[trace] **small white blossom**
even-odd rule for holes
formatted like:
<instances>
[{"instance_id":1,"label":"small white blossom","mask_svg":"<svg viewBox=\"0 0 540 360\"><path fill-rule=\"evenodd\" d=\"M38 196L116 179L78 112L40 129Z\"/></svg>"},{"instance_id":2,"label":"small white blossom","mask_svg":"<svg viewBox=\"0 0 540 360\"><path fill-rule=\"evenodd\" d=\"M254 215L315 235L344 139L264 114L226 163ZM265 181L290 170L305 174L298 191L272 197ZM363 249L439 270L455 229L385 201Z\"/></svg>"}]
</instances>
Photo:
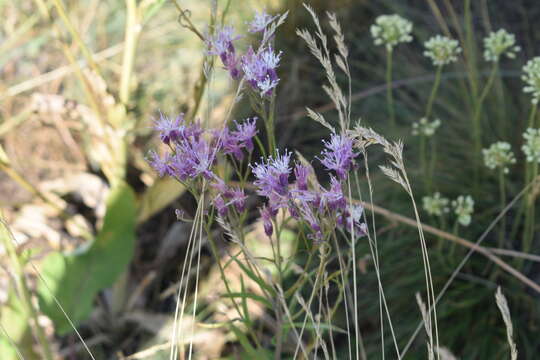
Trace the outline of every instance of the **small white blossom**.
<instances>
[{"instance_id":1,"label":"small white blossom","mask_svg":"<svg viewBox=\"0 0 540 360\"><path fill-rule=\"evenodd\" d=\"M424 210L430 215L441 216L444 214L449 212L449 199L442 197L438 191L431 196L425 196L422 198Z\"/></svg>"},{"instance_id":2,"label":"small white blossom","mask_svg":"<svg viewBox=\"0 0 540 360\"><path fill-rule=\"evenodd\" d=\"M395 15L382 15L376 18L375 24L372 25L370 29L375 45L385 45L388 51L391 51L398 43L411 42L412 38L411 34L413 25L410 21L405 19L398 15L394 14Z\"/></svg>"},{"instance_id":3,"label":"small white blossom","mask_svg":"<svg viewBox=\"0 0 540 360\"><path fill-rule=\"evenodd\" d=\"M526 86L524 88L524 93L531 93L533 97L532 102L534 105L538 104L540 97L540 57L535 57L527 62L523 69L524 74L521 79L526 82Z\"/></svg>"},{"instance_id":4,"label":"small white blossom","mask_svg":"<svg viewBox=\"0 0 540 360\"><path fill-rule=\"evenodd\" d=\"M515 156L511 150L510 144L506 142L496 142L487 149L482 150L484 157L484 161L486 166L491 169L502 168L505 174L509 172L508 166L516 162Z\"/></svg>"},{"instance_id":5,"label":"small white blossom","mask_svg":"<svg viewBox=\"0 0 540 360\"><path fill-rule=\"evenodd\" d=\"M418 122L414 122L412 126L412 134L416 136L419 135L425 136L429 137L434 135L435 131L440 127L441 123L440 119L435 119L434 121L430 122L426 119L428 118L422 117Z\"/></svg>"},{"instance_id":6,"label":"small white blossom","mask_svg":"<svg viewBox=\"0 0 540 360\"><path fill-rule=\"evenodd\" d=\"M484 60L492 62L498 62L501 56L505 55L509 58L513 59L517 55L515 54L521 50L520 46L515 45L516 40L514 34L509 34L505 29L501 29L495 32L491 32L484 40Z\"/></svg>"},{"instance_id":7,"label":"small white blossom","mask_svg":"<svg viewBox=\"0 0 540 360\"><path fill-rule=\"evenodd\" d=\"M435 66L440 66L448 64L457 61L457 56L462 50L459 45L458 41L441 35L436 35L424 43L425 48L424 55L430 58Z\"/></svg>"},{"instance_id":8,"label":"small white blossom","mask_svg":"<svg viewBox=\"0 0 540 360\"><path fill-rule=\"evenodd\" d=\"M528 128L523 136L525 140L525 144L521 147L526 156L527 162L535 162L540 163L540 129Z\"/></svg>"},{"instance_id":9,"label":"small white blossom","mask_svg":"<svg viewBox=\"0 0 540 360\"><path fill-rule=\"evenodd\" d=\"M465 196L461 195L456 199L451 202L452 206L460 224L464 226L468 226L471 221L471 216L474 210L474 201L470 195Z\"/></svg>"}]
</instances>

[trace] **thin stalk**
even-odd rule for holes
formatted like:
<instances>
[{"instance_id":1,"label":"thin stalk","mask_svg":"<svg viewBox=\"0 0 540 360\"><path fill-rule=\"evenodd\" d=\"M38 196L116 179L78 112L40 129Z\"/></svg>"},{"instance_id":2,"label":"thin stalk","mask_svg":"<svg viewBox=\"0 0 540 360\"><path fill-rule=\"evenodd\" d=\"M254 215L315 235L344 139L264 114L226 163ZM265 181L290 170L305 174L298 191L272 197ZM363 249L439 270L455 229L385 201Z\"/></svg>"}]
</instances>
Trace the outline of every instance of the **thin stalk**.
<instances>
[{"instance_id":1,"label":"thin stalk","mask_svg":"<svg viewBox=\"0 0 540 360\"><path fill-rule=\"evenodd\" d=\"M535 222L535 205L536 195L533 190L528 196L527 205L527 210L525 224L525 233L523 245L523 252L527 253L530 251L532 243L534 236ZM531 181L535 180L538 174L538 163L534 162L531 166Z\"/></svg>"},{"instance_id":2,"label":"thin stalk","mask_svg":"<svg viewBox=\"0 0 540 360\"><path fill-rule=\"evenodd\" d=\"M481 119L483 104L491 88L497 73L497 67L495 63L492 67L488 80L480 96L476 102L472 123L473 127L474 145L474 154L476 161L474 176L475 183L475 193L478 188L480 178L480 172L479 172L481 168L480 164L481 160L482 136L481 127Z\"/></svg>"},{"instance_id":3,"label":"thin stalk","mask_svg":"<svg viewBox=\"0 0 540 360\"><path fill-rule=\"evenodd\" d=\"M386 91L387 99L387 104L391 127L392 130L395 130L396 125L395 120L395 115L393 95L392 86L392 50L387 50L387 52L386 81L387 93Z\"/></svg>"},{"instance_id":4,"label":"thin stalk","mask_svg":"<svg viewBox=\"0 0 540 360\"><path fill-rule=\"evenodd\" d=\"M4 221L0 218L3 230L0 236L8 255L11 260L14 272L19 296L25 308L29 315L30 319L34 326L32 328L35 335L41 347L43 358L47 360L53 360L54 358L52 351L50 347L44 331L38 321L38 314L32 303L30 291L27 284L23 269L23 264L17 252L6 225Z\"/></svg>"},{"instance_id":5,"label":"thin stalk","mask_svg":"<svg viewBox=\"0 0 540 360\"><path fill-rule=\"evenodd\" d=\"M501 211L505 208L506 202L506 197L504 171L505 170L501 169L499 171L499 190L501 206ZM499 233L499 241L498 246L499 248L503 248L505 236L506 228L506 222L504 214L501 220L501 227Z\"/></svg>"},{"instance_id":6,"label":"thin stalk","mask_svg":"<svg viewBox=\"0 0 540 360\"><path fill-rule=\"evenodd\" d=\"M436 144L436 138L432 136L429 142L430 142L431 147L430 152L430 159L428 167L428 177L427 175L428 183L428 192L431 192L436 161L437 157Z\"/></svg>"},{"instance_id":7,"label":"thin stalk","mask_svg":"<svg viewBox=\"0 0 540 360\"><path fill-rule=\"evenodd\" d=\"M420 147L420 161L421 173L424 180L424 184L426 189L427 192L428 190L428 184L426 166L427 161L426 156L426 136L422 134L419 135Z\"/></svg>"},{"instance_id":8,"label":"thin stalk","mask_svg":"<svg viewBox=\"0 0 540 360\"><path fill-rule=\"evenodd\" d=\"M442 65L439 65L436 72L435 79L426 108L426 111L425 116L428 121L431 114L433 105L440 83L442 71Z\"/></svg>"},{"instance_id":9,"label":"thin stalk","mask_svg":"<svg viewBox=\"0 0 540 360\"><path fill-rule=\"evenodd\" d=\"M135 55L140 31L140 25L138 22L138 12L136 2L135 0L125 0L127 9L123 57L120 84L120 90L119 94L121 102L125 105L127 105L130 97L130 84L131 76L133 71Z\"/></svg>"}]
</instances>

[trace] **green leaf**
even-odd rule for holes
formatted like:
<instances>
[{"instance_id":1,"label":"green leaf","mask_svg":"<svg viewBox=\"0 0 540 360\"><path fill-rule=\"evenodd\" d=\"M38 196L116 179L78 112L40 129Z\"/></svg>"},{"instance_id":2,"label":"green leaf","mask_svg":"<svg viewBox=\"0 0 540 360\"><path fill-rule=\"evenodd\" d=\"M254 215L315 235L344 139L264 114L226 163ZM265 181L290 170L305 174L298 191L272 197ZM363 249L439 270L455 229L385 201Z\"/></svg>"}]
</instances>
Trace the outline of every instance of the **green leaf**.
<instances>
[{"instance_id":1,"label":"green leaf","mask_svg":"<svg viewBox=\"0 0 540 360\"><path fill-rule=\"evenodd\" d=\"M173 200L179 196L185 191L185 187L176 180L169 177L157 179L153 185L146 190L140 199L138 209L137 222L141 223L147 220L152 216L170 204Z\"/></svg>"},{"instance_id":2,"label":"green leaf","mask_svg":"<svg viewBox=\"0 0 540 360\"><path fill-rule=\"evenodd\" d=\"M55 296L73 323L77 325L88 317L92 309L93 300L99 291L112 285L115 281L125 270L132 257L134 249L136 212L135 196L131 188L126 183L120 183L112 189L107 202L107 209L102 228L93 242L86 248L70 254L64 254L57 252L48 255L41 264L40 271L44 281L40 282L37 291L42 311L52 319L59 334L65 334L72 329L68 321L56 302Z\"/></svg>"}]
</instances>

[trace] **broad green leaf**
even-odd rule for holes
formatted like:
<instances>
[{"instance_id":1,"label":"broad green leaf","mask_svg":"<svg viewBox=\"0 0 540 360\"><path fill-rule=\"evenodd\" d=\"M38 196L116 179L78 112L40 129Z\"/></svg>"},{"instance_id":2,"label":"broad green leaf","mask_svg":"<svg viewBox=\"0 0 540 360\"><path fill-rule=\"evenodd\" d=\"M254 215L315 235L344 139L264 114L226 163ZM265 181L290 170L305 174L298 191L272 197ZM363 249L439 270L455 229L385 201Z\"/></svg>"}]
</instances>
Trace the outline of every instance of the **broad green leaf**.
<instances>
[{"instance_id":1,"label":"broad green leaf","mask_svg":"<svg viewBox=\"0 0 540 360\"><path fill-rule=\"evenodd\" d=\"M93 300L99 291L112 285L121 273L124 272L132 257L135 237L136 206L134 193L129 186L124 183L120 183L112 189L107 202L107 209L102 228L94 241L86 248L70 254L64 254L57 252L48 255L41 264L40 271L44 281L38 285L38 294L42 311L52 319L59 334L65 334L71 330L71 326L59 307L54 298L56 298L75 325L86 319L91 312Z\"/></svg>"},{"instance_id":2,"label":"broad green leaf","mask_svg":"<svg viewBox=\"0 0 540 360\"><path fill-rule=\"evenodd\" d=\"M176 198L182 194L185 190L184 186L174 179L169 177L157 179L153 185L147 189L140 199L138 209L137 222L141 223L147 220L152 216L167 206Z\"/></svg>"}]
</instances>

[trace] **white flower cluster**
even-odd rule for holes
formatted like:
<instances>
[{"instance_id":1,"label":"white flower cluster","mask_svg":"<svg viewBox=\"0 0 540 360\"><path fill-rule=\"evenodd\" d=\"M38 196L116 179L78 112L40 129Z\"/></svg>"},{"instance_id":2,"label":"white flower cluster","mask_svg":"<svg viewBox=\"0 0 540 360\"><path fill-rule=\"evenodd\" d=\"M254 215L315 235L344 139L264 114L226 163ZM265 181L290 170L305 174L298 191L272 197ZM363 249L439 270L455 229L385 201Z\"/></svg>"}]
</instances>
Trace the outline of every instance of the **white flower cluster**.
<instances>
[{"instance_id":1,"label":"white flower cluster","mask_svg":"<svg viewBox=\"0 0 540 360\"><path fill-rule=\"evenodd\" d=\"M487 149L482 150L484 157L484 161L486 166L491 169L494 169L499 167L502 168L505 174L509 172L508 166L516 162L515 156L511 150L510 144L506 142L496 142Z\"/></svg>"},{"instance_id":2,"label":"white flower cluster","mask_svg":"<svg viewBox=\"0 0 540 360\"><path fill-rule=\"evenodd\" d=\"M474 201L470 195L465 196L461 195L455 200L453 200L451 204L457 217L458 217L457 221L463 226L468 226L471 222L472 214L474 210Z\"/></svg>"},{"instance_id":3,"label":"white flower cluster","mask_svg":"<svg viewBox=\"0 0 540 360\"><path fill-rule=\"evenodd\" d=\"M519 46L515 45L516 40L514 35L509 33L505 29L501 29L495 32L491 32L484 40L484 57L486 61L498 62L500 58L503 54L510 58L515 58L517 51L518 53L521 49Z\"/></svg>"},{"instance_id":4,"label":"white flower cluster","mask_svg":"<svg viewBox=\"0 0 540 360\"><path fill-rule=\"evenodd\" d=\"M525 144L521 147L526 156L527 162L535 162L540 163L540 129L528 128L523 136L525 140Z\"/></svg>"},{"instance_id":5,"label":"white flower cluster","mask_svg":"<svg viewBox=\"0 0 540 360\"><path fill-rule=\"evenodd\" d=\"M430 196L425 196L422 198L424 210L430 215L441 216L444 214L449 212L449 199L441 197L441 193L437 192Z\"/></svg>"},{"instance_id":6,"label":"white flower cluster","mask_svg":"<svg viewBox=\"0 0 540 360\"><path fill-rule=\"evenodd\" d=\"M370 29L375 45L385 45L388 51L391 51L396 44L413 41L411 35L413 24L409 21L396 14L392 15L382 15L377 17L375 22Z\"/></svg>"},{"instance_id":7,"label":"white flower cluster","mask_svg":"<svg viewBox=\"0 0 540 360\"><path fill-rule=\"evenodd\" d=\"M457 61L457 56L462 50L459 45L458 41L441 35L437 35L432 37L426 42L424 44L425 48L424 55L430 58L435 66L440 66L449 64L449 63Z\"/></svg>"},{"instance_id":8,"label":"white flower cluster","mask_svg":"<svg viewBox=\"0 0 540 360\"><path fill-rule=\"evenodd\" d=\"M435 119L434 121L430 122L426 119L428 118L422 117L418 122L414 122L412 126L412 134L416 136L420 135L428 137L433 136L438 127L440 127L441 123L440 119Z\"/></svg>"},{"instance_id":9,"label":"white flower cluster","mask_svg":"<svg viewBox=\"0 0 540 360\"><path fill-rule=\"evenodd\" d=\"M531 93L533 97L532 102L534 105L538 104L540 97L540 57L535 57L527 62L523 69L524 74L521 79L526 82L526 86L524 88L524 93Z\"/></svg>"}]
</instances>

